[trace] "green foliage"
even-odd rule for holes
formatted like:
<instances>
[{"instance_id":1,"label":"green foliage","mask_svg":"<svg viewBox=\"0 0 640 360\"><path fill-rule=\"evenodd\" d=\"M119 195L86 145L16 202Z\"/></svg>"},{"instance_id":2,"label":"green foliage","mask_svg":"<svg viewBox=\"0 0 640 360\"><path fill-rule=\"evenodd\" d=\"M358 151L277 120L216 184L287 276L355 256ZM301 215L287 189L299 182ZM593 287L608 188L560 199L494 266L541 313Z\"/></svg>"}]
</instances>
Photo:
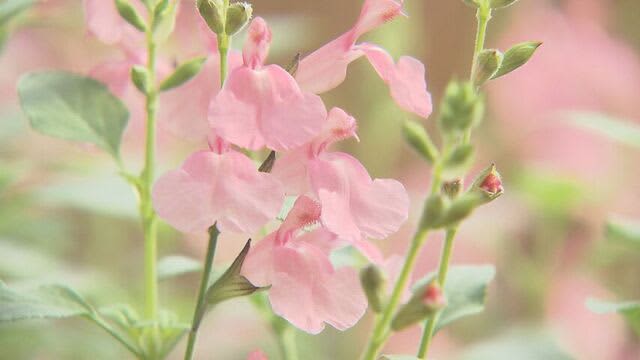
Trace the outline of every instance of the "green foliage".
<instances>
[{"instance_id":1,"label":"green foliage","mask_svg":"<svg viewBox=\"0 0 640 360\"><path fill-rule=\"evenodd\" d=\"M634 301L615 303L603 301L595 299L588 299L586 303L587 308L593 312L599 314L604 314L617 313L623 316L629 325L640 338L640 301Z\"/></svg>"},{"instance_id":2,"label":"green foliage","mask_svg":"<svg viewBox=\"0 0 640 360\"><path fill-rule=\"evenodd\" d=\"M23 292L19 292L9 288L4 283L0 282L0 322L36 319L55 319L89 315L93 310L80 295L73 290L65 286L59 285L44 285L32 290Z\"/></svg>"},{"instance_id":3,"label":"green foliage","mask_svg":"<svg viewBox=\"0 0 640 360\"><path fill-rule=\"evenodd\" d=\"M133 83L139 91L143 94L148 94L151 89L153 85L150 79L149 73L145 67L138 65L136 65L131 68L131 79Z\"/></svg>"},{"instance_id":4,"label":"green foliage","mask_svg":"<svg viewBox=\"0 0 640 360\"><path fill-rule=\"evenodd\" d=\"M498 71L503 61L504 55L499 50L493 49L486 49L480 52L476 61L475 71L473 75L473 84L478 87L481 86L494 76Z\"/></svg>"},{"instance_id":5,"label":"green foliage","mask_svg":"<svg viewBox=\"0 0 640 360\"><path fill-rule=\"evenodd\" d=\"M157 265L157 272L158 278L162 280L189 273L200 271L202 268L202 264L198 260L180 255L172 255L160 259Z\"/></svg>"},{"instance_id":6,"label":"green foliage","mask_svg":"<svg viewBox=\"0 0 640 360\"><path fill-rule=\"evenodd\" d=\"M406 142L426 161L431 164L440 156L437 148L433 143L425 129L421 124L415 121L408 120L403 123L403 132Z\"/></svg>"},{"instance_id":7,"label":"green foliage","mask_svg":"<svg viewBox=\"0 0 640 360\"><path fill-rule=\"evenodd\" d=\"M182 64L167 78L160 84L160 90L165 91L179 86L185 83L190 80L197 75L200 71L203 65L206 60L206 57L197 57Z\"/></svg>"},{"instance_id":8,"label":"green foliage","mask_svg":"<svg viewBox=\"0 0 640 360\"><path fill-rule=\"evenodd\" d=\"M119 159L119 149L123 132L127 123L129 114L123 103L117 98L101 83L90 78L65 72L53 71L26 74L19 81L18 90L23 110L29 119L33 128L43 134L64 139L95 144L115 157Z\"/></svg>"},{"instance_id":9,"label":"green foliage","mask_svg":"<svg viewBox=\"0 0 640 360\"><path fill-rule=\"evenodd\" d=\"M145 22L130 2L126 0L115 0L116 7L118 12L122 18L130 24L137 29L142 32L146 32L146 26Z\"/></svg>"},{"instance_id":10,"label":"green foliage","mask_svg":"<svg viewBox=\"0 0 640 360\"><path fill-rule=\"evenodd\" d=\"M11 20L29 8L36 3L36 0L5 0L0 3L0 27L4 26Z\"/></svg>"},{"instance_id":11,"label":"green foliage","mask_svg":"<svg viewBox=\"0 0 640 360\"><path fill-rule=\"evenodd\" d=\"M606 225L605 232L605 238L627 244L635 248L640 249L640 223L616 219L618 220L609 220Z\"/></svg>"},{"instance_id":12,"label":"green foliage","mask_svg":"<svg viewBox=\"0 0 640 360\"><path fill-rule=\"evenodd\" d=\"M568 112L566 117L570 122L580 127L605 136L619 143L640 149L640 126L626 120L615 118L609 115L591 112Z\"/></svg>"},{"instance_id":13,"label":"green foliage","mask_svg":"<svg viewBox=\"0 0 640 360\"><path fill-rule=\"evenodd\" d=\"M495 275L495 269L493 265L470 266L452 266L449 271L446 283L444 287L444 291L447 301L447 306L441 311L436 328L436 331L455 321L461 318L479 313L484 310L486 297L487 288L489 284L493 279ZM417 282L415 288L417 289L427 284L436 278L437 274L431 273Z\"/></svg>"},{"instance_id":14,"label":"green foliage","mask_svg":"<svg viewBox=\"0 0 640 360\"><path fill-rule=\"evenodd\" d=\"M519 330L500 335L497 337L472 346L457 359L462 360L519 360L570 360L574 358L569 355L564 350L560 348L552 336L538 331L526 330Z\"/></svg>"}]
</instances>

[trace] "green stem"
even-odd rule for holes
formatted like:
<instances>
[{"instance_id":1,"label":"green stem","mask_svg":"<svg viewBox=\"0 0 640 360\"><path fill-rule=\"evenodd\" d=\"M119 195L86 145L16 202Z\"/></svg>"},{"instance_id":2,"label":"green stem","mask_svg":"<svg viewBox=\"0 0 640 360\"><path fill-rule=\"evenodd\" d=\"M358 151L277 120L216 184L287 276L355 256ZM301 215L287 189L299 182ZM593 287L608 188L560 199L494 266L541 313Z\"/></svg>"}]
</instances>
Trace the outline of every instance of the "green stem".
<instances>
[{"instance_id":1,"label":"green stem","mask_svg":"<svg viewBox=\"0 0 640 360\"><path fill-rule=\"evenodd\" d=\"M149 320L157 320L158 310L157 251L157 240L156 215L152 205L151 192L155 171L155 153L157 98L157 90L155 84L156 76L155 72L156 66L156 46L151 29L146 32L147 48L147 69L152 86L146 95L146 137L144 167L140 176L139 190L140 194L140 211L143 225L144 239L144 284L145 304L144 309L145 317ZM149 22L153 24L153 11Z\"/></svg>"},{"instance_id":2,"label":"green stem","mask_svg":"<svg viewBox=\"0 0 640 360\"><path fill-rule=\"evenodd\" d=\"M292 327L286 324L277 329L277 333L278 345L282 354L284 360L298 360L297 348L295 338L295 331Z\"/></svg>"},{"instance_id":3,"label":"green stem","mask_svg":"<svg viewBox=\"0 0 640 360\"><path fill-rule=\"evenodd\" d=\"M447 229L439 266L438 275L438 281L440 286L444 288L446 281L454 239L458 228L450 228ZM429 349L431 341L435 332L435 327L441 312L438 312L425 322L425 326L423 332L419 349L417 355L418 359L425 359Z\"/></svg>"},{"instance_id":4,"label":"green stem","mask_svg":"<svg viewBox=\"0 0 640 360\"><path fill-rule=\"evenodd\" d=\"M491 8L488 7L488 5L481 5L478 9L476 14L477 20L477 29L474 50L473 60L471 73L470 78L472 79L476 71L477 59L480 53L484 48L485 41L488 24L491 18Z\"/></svg>"},{"instance_id":5,"label":"green stem","mask_svg":"<svg viewBox=\"0 0 640 360\"><path fill-rule=\"evenodd\" d=\"M200 284L197 302L194 313L191 329L189 333L187 348L185 354L184 360L191 360L193 357L196 339L200 324L206 309L206 295L212 268L213 261L215 254L219 232L216 225L213 225L209 230L209 240L205 260L205 264Z\"/></svg>"},{"instance_id":6,"label":"green stem","mask_svg":"<svg viewBox=\"0 0 640 360\"><path fill-rule=\"evenodd\" d=\"M379 321L377 321L375 327L364 354L363 360L375 360L378 354L389 335L389 326L395 313L396 309L400 302L402 294L405 289L421 248L428 234L428 229L419 229L413 237L410 248L406 256L403 267L396 283L388 303Z\"/></svg>"},{"instance_id":7,"label":"green stem","mask_svg":"<svg viewBox=\"0 0 640 360\"><path fill-rule=\"evenodd\" d=\"M93 314L88 316L88 318L95 322L99 326L108 333L130 351L135 356L140 359L144 359L144 356L139 351L134 344L133 344L126 339L107 322L103 319L97 314Z\"/></svg>"}]
</instances>

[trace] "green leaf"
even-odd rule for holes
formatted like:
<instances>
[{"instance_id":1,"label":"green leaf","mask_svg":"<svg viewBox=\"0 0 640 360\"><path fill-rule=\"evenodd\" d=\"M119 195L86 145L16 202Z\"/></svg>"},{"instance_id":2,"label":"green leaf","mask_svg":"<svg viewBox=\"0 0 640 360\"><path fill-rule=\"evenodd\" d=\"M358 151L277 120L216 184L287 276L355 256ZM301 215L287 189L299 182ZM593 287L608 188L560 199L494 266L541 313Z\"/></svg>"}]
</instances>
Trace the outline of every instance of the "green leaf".
<instances>
[{"instance_id":1,"label":"green leaf","mask_svg":"<svg viewBox=\"0 0 640 360\"><path fill-rule=\"evenodd\" d=\"M200 71L203 65L206 60L206 57L198 57L182 64L167 78L161 83L160 88L161 91L165 91L179 86L185 83L190 80L197 75Z\"/></svg>"},{"instance_id":2,"label":"green leaf","mask_svg":"<svg viewBox=\"0 0 640 360\"><path fill-rule=\"evenodd\" d=\"M433 143L426 130L419 122L408 120L403 123L403 134L407 143L426 161L431 164L439 157L439 151Z\"/></svg>"},{"instance_id":3,"label":"green leaf","mask_svg":"<svg viewBox=\"0 0 640 360\"><path fill-rule=\"evenodd\" d=\"M23 292L16 291L7 287L4 283L0 282L0 322L36 319L55 319L89 315L93 312L92 308L88 305L84 299L73 290L65 286L59 285L44 285L32 290Z\"/></svg>"},{"instance_id":4,"label":"green leaf","mask_svg":"<svg viewBox=\"0 0 640 360\"><path fill-rule=\"evenodd\" d=\"M137 29L142 32L146 32L146 24L142 17L138 13L131 3L126 0L115 0L116 7L118 12L122 18ZM109 0L103 0L106 1L111 1Z\"/></svg>"},{"instance_id":5,"label":"green leaf","mask_svg":"<svg viewBox=\"0 0 640 360\"><path fill-rule=\"evenodd\" d=\"M566 117L571 123L588 130L605 136L619 143L640 149L640 126L627 120L617 118L604 114L592 112L567 112Z\"/></svg>"},{"instance_id":6,"label":"green leaf","mask_svg":"<svg viewBox=\"0 0 640 360\"><path fill-rule=\"evenodd\" d=\"M157 271L159 280L166 279L188 273L196 272L202 270L202 264L196 260L188 257L177 255L165 257L159 260Z\"/></svg>"},{"instance_id":7,"label":"green leaf","mask_svg":"<svg viewBox=\"0 0 640 360\"><path fill-rule=\"evenodd\" d=\"M479 266L453 266L450 268L444 290L447 301L447 306L441 311L438 322L436 326L436 331L458 319L479 313L483 311L485 306L486 293L488 285L493 279L495 275L495 268L491 265L483 265ZM431 273L417 282L413 289L418 289L436 278L436 273Z\"/></svg>"},{"instance_id":8,"label":"green leaf","mask_svg":"<svg viewBox=\"0 0 640 360\"><path fill-rule=\"evenodd\" d=\"M485 306L486 294L488 285L493 279L495 275L495 268L491 265L483 266L455 266L450 269L445 287L444 288L448 304L441 313L438 323L436 326L436 331L458 319L479 313L483 311Z\"/></svg>"},{"instance_id":9,"label":"green leaf","mask_svg":"<svg viewBox=\"0 0 640 360\"><path fill-rule=\"evenodd\" d=\"M254 286L250 281L240 274L245 258L249 251L251 243L250 239L231 265L208 289L206 295L207 302L211 305L213 305L232 298L249 295L257 291L263 290L264 288Z\"/></svg>"},{"instance_id":10,"label":"green leaf","mask_svg":"<svg viewBox=\"0 0 640 360\"><path fill-rule=\"evenodd\" d=\"M515 45L504 53L504 56L498 71L490 78L495 79L505 75L517 69L527 63L531 58L537 49L541 46L542 42L530 41Z\"/></svg>"},{"instance_id":11,"label":"green leaf","mask_svg":"<svg viewBox=\"0 0 640 360\"><path fill-rule=\"evenodd\" d=\"M606 314L617 313L623 316L627 322L634 331L640 338L640 301L634 301L615 303L603 301L595 299L588 299L586 302L586 307L593 312L599 314Z\"/></svg>"},{"instance_id":12,"label":"green leaf","mask_svg":"<svg viewBox=\"0 0 640 360\"><path fill-rule=\"evenodd\" d=\"M471 346L460 356L456 359L463 360L552 360L571 360L573 358L560 348L553 336L536 330L525 330L517 329L483 342Z\"/></svg>"},{"instance_id":13,"label":"green leaf","mask_svg":"<svg viewBox=\"0 0 640 360\"><path fill-rule=\"evenodd\" d=\"M128 121L129 113L121 101L109 92L105 85L93 79L65 72L52 71L25 74L19 81L18 90L22 107L34 129L44 134L68 140L93 143L118 158L122 135Z\"/></svg>"},{"instance_id":14,"label":"green leaf","mask_svg":"<svg viewBox=\"0 0 640 360\"><path fill-rule=\"evenodd\" d=\"M612 240L621 242L635 247L640 249L640 222L633 222L626 220L621 220L609 220L606 225L605 234L606 238Z\"/></svg>"},{"instance_id":15,"label":"green leaf","mask_svg":"<svg viewBox=\"0 0 640 360\"><path fill-rule=\"evenodd\" d=\"M5 0L0 3L0 26L3 26L9 21L36 3L36 0Z\"/></svg>"}]
</instances>

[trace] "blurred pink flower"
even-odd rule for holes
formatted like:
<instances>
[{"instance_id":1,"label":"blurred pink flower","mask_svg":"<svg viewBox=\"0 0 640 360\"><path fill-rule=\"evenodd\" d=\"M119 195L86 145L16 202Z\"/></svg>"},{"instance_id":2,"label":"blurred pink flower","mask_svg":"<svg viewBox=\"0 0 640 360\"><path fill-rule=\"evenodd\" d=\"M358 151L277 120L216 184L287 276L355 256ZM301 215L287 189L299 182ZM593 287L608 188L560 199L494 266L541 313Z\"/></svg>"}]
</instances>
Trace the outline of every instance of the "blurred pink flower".
<instances>
[{"instance_id":1,"label":"blurred pink flower","mask_svg":"<svg viewBox=\"0 0 640 360\"><path fill-rule=\"evenodd\" d=\"M196 152L187 159L180 169L170 171L158 179L153 190L154 206L159 216L178 229L185 232L204 232L216 222L222 232L252 233L277 215L284 198L282 187L270 174L258 172L253 162L241 153L232 150L221 154L208 151Z\"/></svg>"},{"instance_id":2,"label":"blurred pink flower","mask_svg":"<svg viewBox=\"0 0 640 360\"><path fill-rule=\"evenodd\" d=\"M600 0L574 0L567 3L565 9L540 1L530 2L517 8L510 26L504 32L505 36L500 42L505 48L519 42L527 40L539 40L545 42L532 59L524 68L496 81L490 88L492 105L498 118L509 125L502 127L509 135L502 137L525 152L524 156L561 170L591 178L603 171L613 158L607 143L597 135L581 131L563 120L564 112L574 110L594 111L631 119L640 117L640 108L636 98L640 90L640 63L636 54L625 44L609 35L602 22L606 14Z\"/></svg>"},{"instance_id":3,"label":"blurred pink flower","mask_svg":"<svg viewBox=\"0 0 640 360\"><path fill-rule=\"evenodd\" d=\"M366 0L356 23L350 30L302 59L297 70L296 79L302 88L313 93L323 93L336 87L345 80L348 65L355 60L365 55L381 78L390 88L392 97L401 108L425 118L429 116L432 110L431 98L426 86L424 65L416 59L406 56L402 57L395 65L393 58L383 49L372 44L355 44L359 37L402 14L402 1L386 0Z\"/></svg>"},{"instance_id":4,"label":"blurred pink flower","mask_svg":"<svg viewBox=\"0 0 640 360\"><path fill-rule=\"evenodd\" d=\"M268 360L267 356L261 351L259 350L257 350L252 352L248 355L247 360Z\"/></svg>"},{"instance_id":5,"label":"blurred pink flower","mask_svg":"<svg viewBox=\"0 0 640 360\"><path fill-rule=\"evenodd\" d=\"M329 254L339 243L335 235L321 227L306 233L303 228L318 221L321 213L319 205L311 199L303 196L298 199L279 230L269 235L250 250L243 267L242 273L256 286L270 286L269 297L274 312L283 317L297 327L315 335L323 330L326 323L340 330L344 330L354 325L363 315L367 306L367 301L360 287L357 272L349 267L335 269L329 259Z\"/></svg>"},{"instance_id":6,"label":"blurred pink flower","mask_svg":"<svg viewBox=\"0 0 640 360\"><path fill-rule=\"evenodd\" d=\"M214 132L226 140L239 146L255 150L265 147L278 151L291 149L307 142L321 130L326 118L326 110L320 96L303 92L289 73L278 65L263 66L271 39L271 32L263 18L257 17L252 22L249 28L249 36L243 51L244 65L231 72L223 88L211 102L209 113L209 122Z\"/></svg>"},{"instance_id":7,"label":"blurred pink flower","mask_svg":"<svg viewBox=\"0 0 640 360\"><path fill-rule=\"evenodd\" d=\"M325 128L314 140L300 148L287 153L277 161L272 172L285 186L286 192L291 195L311 195L319 201L323 209L321 220L325 227L342 239L347 240L371 260L378 263L383 260L378 248L366 241L367 237L381 239L398 230L408 216L409 198L402 184L393 179L371 179L367 171L357 159L345 153L326 151L327 147L335 141L355 136L356 120L339 108L333 108L329 113Z\"/></svg>"},{"instance_id":8,"label":"blurred pink flower","mask_svg":"<svg viewBox=\"0 0 640 360\"><path fill-rule=\"evenodd\" d=\"M131 50L142 47L144 43L144 34L125 21L118 12L114 1L106 0L84 0L84 7L87 26L90 33L101 41L107 44L116 44L124 48ZM134 0L130 2L142 17L146 18L147 12L145 7L140 0Z\"/></svg>"}]
</instances>

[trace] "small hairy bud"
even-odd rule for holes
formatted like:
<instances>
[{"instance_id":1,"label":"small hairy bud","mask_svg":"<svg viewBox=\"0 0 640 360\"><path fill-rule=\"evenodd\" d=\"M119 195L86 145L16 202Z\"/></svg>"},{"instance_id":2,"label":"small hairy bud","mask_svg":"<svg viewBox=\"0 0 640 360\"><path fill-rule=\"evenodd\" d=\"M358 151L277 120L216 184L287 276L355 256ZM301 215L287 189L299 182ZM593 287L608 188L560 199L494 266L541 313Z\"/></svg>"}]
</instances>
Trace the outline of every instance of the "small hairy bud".
<instances>
[{"instance_id":1,"label":"small hairy bud","mask_svg":"<svg viewBox=\"0 0 640 360\"><path fill-rule=\"evenodd\" d=\"M226 18L225 33L230 36L235 34L244 28L251 18L253 10L251 4L240 2L231 4L227 10Z\"/></svg>"},{"instance_id":2,"label":"small hairy bud","mask_svg":"<svg viewBox=\"0 0 640 360\"><path fill-rule=\"evenodd\" d=\"M473 82L476 87L482 86L485 83L495 75L500 67L503 60L503 54L498 50L492 49L488 49L482 51L478 56L476 60L473 77Z\"/></svg>"},{"instance_id":3,"label":"small hairy bud","mask_svg":"<svg viewBox=\"0 0 640 360\"><path fill-rule=\"evenodd\" d=\"M478 125L484 112L484 100L475 90L473 85L468 82L461 83L453 80L447 87L444 97L441 104L441 113L438 122L439 127L443 134L448 137L459 135L472 128Z\"/></svg>"},{"instance_id":4,"label":"small hairy bud","mask_svg":"<svg viewBox=\"0 0 640 360\"><path fill-rule=\"evenodd\" d=\"M381 270L375 265L371 264L361 270L360 275L361 284L363 288L368 301L369 305L374 312L378 313L382 311L383 306L385 299L385 287L386 281L385 276Z\"/></svg>"},{"instance_id":5,"label":"small hairy bud","mask_svg":"<svg viewBox=\"0 0 640 360\"><path fill-rule=\"evenodd\" d=\"M437 149L431 140L428 134L422 125L414 121L408 120L404 122L403 131L405 139L410 146L429 163L433 163L439 155Z\"/></svg>"},{"instance_id":6,"label":"small hairy bud","mask_svg":"<svg viewBox=\"0 0 640 360\"><path fill-rule=\"evenodd\" d=\"M531 58L535 52L542 44L541 42L531 41L515 45L506 52L498 70L491 78L494 79L505 75L513 71L527 63Z\"/></svg>"},{"instance_id":7,"label":"small hairy bud","mask_svg":"<svg viewBox=\"0 0 640 360\"><path fill-rule=\"evenodd\" d=\"M197 0L196 5L198 10L200 14L207 24L212 31L217 34L223 34L225 29L225 22L223 18L223 10L224 4L219 0Z\"/></svg>"}]
</instances>

